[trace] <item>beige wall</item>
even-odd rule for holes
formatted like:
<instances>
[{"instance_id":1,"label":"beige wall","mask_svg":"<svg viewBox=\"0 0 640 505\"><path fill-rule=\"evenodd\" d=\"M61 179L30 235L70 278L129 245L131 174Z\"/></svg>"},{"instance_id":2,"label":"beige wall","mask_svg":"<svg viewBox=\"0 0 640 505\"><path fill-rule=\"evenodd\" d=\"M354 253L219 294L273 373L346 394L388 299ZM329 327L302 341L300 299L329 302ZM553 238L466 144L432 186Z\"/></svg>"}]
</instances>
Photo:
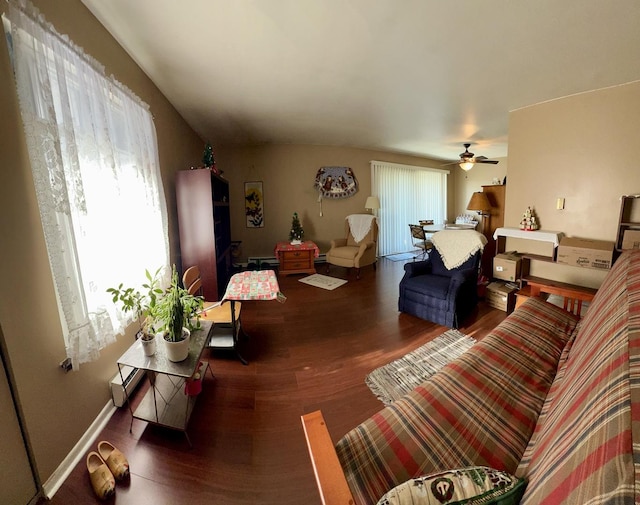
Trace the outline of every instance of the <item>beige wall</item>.
<instances>
[{"instance_id":1,"label":"beige wall","mask_svg":"<svg viewBox=\"0 0 640 505\"><path fill-rule=\"evenodd\" d=\"M570 236L614 241L616 237L621 195L640 193L640 171L637 166L638 136L640 129L640 81L626 85L580 94L514 111L510 114L509 133L509 162L505 225L516 227L526 206L533 206L539 218L542 229L560 231ZM585 285L598 286L603 276L595 270L535 263L536 274ZM565 210L556 210L556 200L559 196L565 198Z\"/></svg>"},{"instance_id":2,"label":"beige wall","mask_svg":"<svg viewBox=\"0 0 640 505\"><path fill-rule=\"evenodd\" d=\"M364 209L366 198L371 195L371 178L370 161L375 160L429 167L438 167L442 162L417 157L352 148L337 147L280 145L245 148L222 148L217 151L217 166L224 171L224 177L230 181L230 200L232 211L232 240L242 240L241 251L242 258L253 256L273 256L276 242L288 239L293 213L298 212L305 232L305 238L316 242L323 253L327 251L332 239L344 236L344 219L348 214L369 212ZM323 199L321 217L317 191L313 188L316 172L322 166L347 166L353 169L359 184L359 190L354 196L343 199ZM265 227L258 229L247 229L244 214L244 181L263 180L265 207ZM451 179L448 201L448 216L452 215L454 207L453 199L455 184Z\"/></svg>"},{"instance_id":3,"label":"beige wall","mask_svg":"<svg viewBox=\"0 0 640 505\"><path fill-rule=\"evenodd\" d=\"M57 308L22 130L14 84L4 37L0 37L0 146L0 235L2 244L0 262L0 320L11 370L25 417L28 434L40 479L46 481L83 434L109 400L108 380L117 372L116 360L132 342L132 334L119 337L117 343L104 350L99 361L82 366L79 372L63 373L58 364L65 355ZM33 2L58 31L69 35L73 41L106 66L106 74L112 74L148 103L155 118L163 176L169 209L173 258L177 250L173 171L199 163L204 143L191 130L157 89L79 0L52 3L42 0ZM134 248L137 244L123 244Z\"/></svg>"}]
</instances>

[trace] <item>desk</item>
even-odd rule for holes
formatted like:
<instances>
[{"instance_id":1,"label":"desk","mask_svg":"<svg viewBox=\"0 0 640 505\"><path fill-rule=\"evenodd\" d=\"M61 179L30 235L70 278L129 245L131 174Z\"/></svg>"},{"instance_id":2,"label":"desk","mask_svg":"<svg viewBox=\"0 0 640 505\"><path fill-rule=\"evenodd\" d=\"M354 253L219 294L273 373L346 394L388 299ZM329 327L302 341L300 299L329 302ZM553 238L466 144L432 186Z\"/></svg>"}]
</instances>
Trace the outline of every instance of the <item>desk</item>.
<instances>
[{"instance_id":1,"label":"desk","mask_svg":"<svg viewBox=\"0 0 640 505\"><path fill-rule=\"evenodd\" d=\"M305 241L300 244L294 246L289 242L278 242L274 250L275 255L279 261L279 274L286 275L303 273L312 274L316 273L314 265L314 258L319 256L319 247L312 241Z\"/></svg>"},{"instance_id":2,"label":"desk","mask_svg":"<svg viewBox=\"0 0 640 505\"><path fill-rule=\"evenodd\" d=\"M236 302L240 301L261 300L277 300L283 303L287 299L280 291L275 272L271 270L262 271L246 271L234 274L230 279L220 304L231 302L231 327L219 325L214 328L208 343L208 347L233 349L240 360L245 365L249 364L239 353L237 347L240 330L240 323L236 309Z\"/></svg>"},{"instance_id":3,"label":"desk","mask_svg":"<svg viewBox=\"0 0 640 505\"><path fill-rule=\"evenodd\" d=\"M198 369L202 380L208 367L208 362L200 360L213 325L211 321L201 321L201 329L192 331L189 344L189 353L186 359L180 362L172 362L168 360L164 342L158 342L156 353L152 356L146 356L143 351L141 341L137 340L118 360L117 363L122 381L122 368L126 366L144 370L151 386L134 412L127 394L127 401L132 416L130 428L131 433L134 418L154 424L183 432L190 446L192 446L186 430L197 396L188 396L185 392L185 381L193 376ZM158 335L157 339L163 339Z\"/></svg>"}]
</instances>

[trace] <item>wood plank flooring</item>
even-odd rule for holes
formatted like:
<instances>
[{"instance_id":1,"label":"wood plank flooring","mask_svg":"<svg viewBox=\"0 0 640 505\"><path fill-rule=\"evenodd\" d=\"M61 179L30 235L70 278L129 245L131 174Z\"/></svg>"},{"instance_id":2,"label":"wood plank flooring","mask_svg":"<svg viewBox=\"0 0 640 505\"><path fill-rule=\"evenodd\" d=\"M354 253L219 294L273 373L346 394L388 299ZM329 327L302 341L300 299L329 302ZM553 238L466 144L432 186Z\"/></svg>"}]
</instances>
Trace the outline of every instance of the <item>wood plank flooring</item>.
<instances>
[{"instance_id":1,"label":"wood plank flooring","mask_svg":"<svg viewBox=\"0 0 640 505\"><path fill-rule=\"evenodd\" d=\"M107 502L122 505L208 504L225 505L269 504L276 505L320 504L300 420L302 414L318 409L322 410L334 441L382 407L363 381L370 371L399 357L441 334L447 328L397 312L398 285L403 273L403 263L382 258L375 273L371 267L362 269L360 279L344 268L332 267L329 275L348 279L348 283L330 292L298 282L302 276L279 277L281 291L288 297L286 302L244 302L242 309L242 324L250 338L242 343L242 354L250 363L245 367L230 353L206 350L205 354L216 377L207 374L188 429L193 448L189 446L183 434L135 420L130 434L131 417L128 408L119 409L98 438L110 441L127 455L131 466L131 478L126 484L118 486L115 498ZM73 471L51 501L40 500L39 505L91 504L100 502L92 492L84 460ZM505 314L482 303L459 330L479 340L504 318ZM323 264L318 273L326 274Z\"/></svg>"}]
</instances>

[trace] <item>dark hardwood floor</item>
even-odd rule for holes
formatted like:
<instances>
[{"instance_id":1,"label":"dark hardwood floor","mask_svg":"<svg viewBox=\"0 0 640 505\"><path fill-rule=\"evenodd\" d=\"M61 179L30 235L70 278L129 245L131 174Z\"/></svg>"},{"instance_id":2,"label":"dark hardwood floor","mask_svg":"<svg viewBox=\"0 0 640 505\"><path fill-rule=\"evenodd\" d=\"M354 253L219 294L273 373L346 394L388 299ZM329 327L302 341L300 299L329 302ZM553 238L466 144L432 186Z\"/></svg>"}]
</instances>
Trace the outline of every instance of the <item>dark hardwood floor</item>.
<instances>
[{"instance_id":1,"label":"dark hardwood floor","mask_svg":"<svg viewBox=\"0 0 640 505\"><path fill-rule=\"evenodd\" d=\"M403 355L442 333L447 328L397 312L398 285L403 273L403 263L382 258L375 273L370 266L362 270L360 280L343 268L332 267L330 275L347 279L348 283L331 292L297 282L301 275L279 278L281 290L288 298L284 305L276 301L243 303L242 323L250 338L242 343L242 353L250 365L244 366L230 353L205 351L215 377L207 374L188 429L193 448L189 447L183 433L162 429L134 419L132 434L129 430L131 419L128 408L119 409L98 438L110 441L127 455L131 466L131 477L127 484L118 486L115 498L107 502L120 505L209 504L223 505L268 504L320 504L300 419L301 415L318 409L322 410L334 441L382 407L363 381L370 371ZM92 492L84 460L74 470L49 503L55 505L100 503ZM504 319L505 314L481 302L475 313L465 321L460 331L479 339ZM325 273L324 264L318 272Z\"/></svg>"}]
</instances>

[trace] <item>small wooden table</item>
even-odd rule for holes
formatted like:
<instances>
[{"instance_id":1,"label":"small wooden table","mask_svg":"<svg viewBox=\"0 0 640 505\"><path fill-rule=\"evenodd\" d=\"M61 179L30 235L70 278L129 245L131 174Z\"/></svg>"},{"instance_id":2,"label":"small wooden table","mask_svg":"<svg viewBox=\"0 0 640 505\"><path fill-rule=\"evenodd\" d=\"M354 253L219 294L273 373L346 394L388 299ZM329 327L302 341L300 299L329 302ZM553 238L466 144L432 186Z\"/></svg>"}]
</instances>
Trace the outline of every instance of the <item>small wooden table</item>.
<instances>
[{"instance_id":1,"label":"small wooden table","mask_svg":"<svg viewBox=\"0 0 640 505\"><path fill-rule=\"evenodd\" d=\"M314 259L319 256L319 247L312 241L305 241L298 245L293 245L289 242L277 242L274 252L279 261L279 274L285 275L305 273L308 274L315 274Z\"/></svg>"},{"instance_id":2,"label":"small wooden table","mask_svg":"<svg viewBox=\"0 0 640 505\"><path fill-rule=\"evenodd\" d=\"M530 296L536 297L552 295L557 295L563 298L563 309L580 316L583 302L591 302L596 294L597 290L595 289L537 277L529 276L522 279L528 284L517 293L516 308L520 306Z\"/></svg>"}]
</instances>

